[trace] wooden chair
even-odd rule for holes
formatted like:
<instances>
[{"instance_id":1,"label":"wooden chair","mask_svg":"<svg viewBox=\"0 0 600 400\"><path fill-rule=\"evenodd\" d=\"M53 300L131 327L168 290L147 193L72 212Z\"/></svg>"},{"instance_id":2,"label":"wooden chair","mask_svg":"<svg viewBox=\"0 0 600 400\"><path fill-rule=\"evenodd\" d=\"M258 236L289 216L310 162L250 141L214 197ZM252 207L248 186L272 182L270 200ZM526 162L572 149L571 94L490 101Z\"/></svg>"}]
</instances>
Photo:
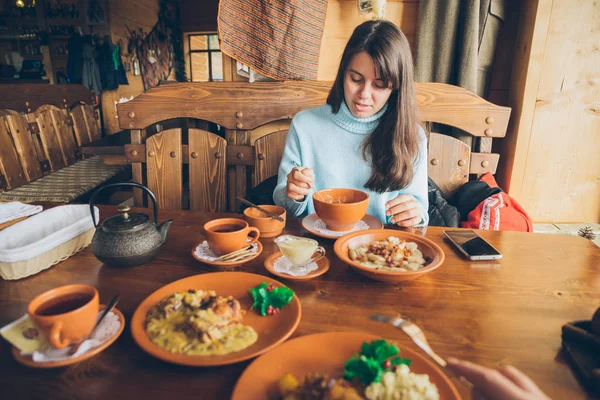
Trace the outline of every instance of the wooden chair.
<instances>
[{"instance_id":1,"label":"wooden chair","mask_svg":"<svg viewBox=\"0 0 600 400\"><path fill-rule=\"evenodd\" d=\"M26 183L27 179L19 161L18 154L12 142L12 140L7 127L4 121L0 120L0 190L8 190L22 185Z\"/></svg>"},{"instance_id":2,"label":"wooden chair","mask_svg":"<svg viewBox=\"0 0 600 400\"><path fill-rule=\"evenodd\" d=\"M236 196L244 197L249 189L277 173L290 120L299 111L324 104L332 82L302 82L261 82L181 83L164 85L151 89L131 101L117 106L120 128L131 130L132 143L125 146L125 160L132 164L134 181L147 184L157 196L159 207L181 209L184 197L184 182L189 182L190 209L206 211L237 211L239 206ZM417 92L420 115L423 122L435 122L457 127L479 137L503 137L506 133L510 112L509 108L494 105L459 87L435 83L417 83ZM429 140L429 174L448 197L473 174L495 172L499 156L494 154L471 153L469 146L449 136L432 133ZM171 128L151 136L146 134L147 128L160 122L176 118L192 118L215 123L225 129L224 137L198 128ZM134 192L135 205L143 205L141 193Z\"/></svg>"},{"instance_id":3,"label":"wooden chair","mask_svg":"<svg viewBox=\"0 0 600 400\"><path fill-rule=\"evenodd\" d=\"M105 165L99 156L81 160L79 146L82 141L76 138L73 127L75 124L67 109L61 109L53 105L43 105L33 112L25 114L8 111L0 112L0 172L5 178L6 184L0 185L0 201L15 201L30 202L34 201L69 202L79 198L100 185L114 179L129 179L126 166ZM92 118L93 126L89 131L86 130L88 125L84 123L79 132L81 138L93 138L97 131L96 118Z\"/></svg>"}]
</instances>

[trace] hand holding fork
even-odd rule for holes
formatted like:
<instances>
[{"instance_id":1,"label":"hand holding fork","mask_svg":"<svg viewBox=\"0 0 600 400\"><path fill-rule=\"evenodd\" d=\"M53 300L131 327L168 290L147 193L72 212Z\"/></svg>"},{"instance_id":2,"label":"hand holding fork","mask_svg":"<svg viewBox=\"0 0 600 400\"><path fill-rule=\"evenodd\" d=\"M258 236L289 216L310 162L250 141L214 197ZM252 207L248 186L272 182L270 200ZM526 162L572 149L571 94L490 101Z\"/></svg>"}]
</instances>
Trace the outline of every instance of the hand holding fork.
<instances>
[{"instance_id":1,"label":"hand holding fork","mask_svg":"<svg viewBox=\"0 0 600 400\"><path fill-rule=\"evenodd\" d=\"M550 400L529 377L515 367L509 366L496 370L466 361L449 358L447 362L433 351L421 329L416 324L399 317L395 318L381 315L373 315L369 318L376 321L389 323L404 331L413 341L439 365L456 376L470 390L474 389L481 395L476 398L487 399L518 400Z\"/></svg>"},{"instance_id":2,"label":"hand holding fork","mask_svg":"<svg viewBox=\"0 0 600 400\"><path fill-rule=\"evenodd\" d=\"M443 368L447 368L447 362L435 353L429 344L423 332L418 326L411 322L399 317L394 318L382 315L372 315L370 319L381 322L389 323L400 329L408 335L418 347L419 347L434 360L437 364ZM460 375L459 378L469 389L473 389L473 384Z\"/></svg>"}]
</instances>

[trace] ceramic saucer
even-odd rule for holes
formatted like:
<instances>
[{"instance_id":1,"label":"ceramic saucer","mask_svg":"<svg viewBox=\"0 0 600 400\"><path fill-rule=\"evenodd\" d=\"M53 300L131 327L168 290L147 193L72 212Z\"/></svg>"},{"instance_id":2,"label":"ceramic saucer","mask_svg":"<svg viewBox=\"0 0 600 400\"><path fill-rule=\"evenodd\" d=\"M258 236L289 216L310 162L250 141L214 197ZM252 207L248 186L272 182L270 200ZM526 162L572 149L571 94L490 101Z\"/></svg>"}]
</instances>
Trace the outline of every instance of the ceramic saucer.
<instances>
[{"instance_id":1,"label":"ceramic saucer","mask_svg":"<svg viewBox=\"0 0 600 400\"><path fill-rule=\"evenodd\" d=\"M232 268L243 264L256 258L262 253L263 247L260 241L256 241L257 248L257 252L248 257L238 261L225 262L219 261L212 261L206 258L198 256L196 253L196 249L200 246L202 246L204 242L197 244L192 250L192 255L196 260L205 264L217 267L224 268Z\"/></svg>"},{"instance_id":2,"label":"ceramic saucer","mask_svg":"<svg viewBox=\"0 0 600 400\"><path fill-rule=\"evenodd\" d=\"M315 227L319 220L322 222L315 212L305 217L302 221L302 226L309 232L317 236L329 239L337 239L342 236L349 233L354 231L352 230L344 232L336 232L335 235L322 232ZM366 214L361 220L368 225L370 229L379 229L383 228L383 223L377 218L371 215Z\"/></svg>"},{"instance_id":3,"label":"ceramic saucer","mask_svg":"<svg viewBox=\"0 0 600 400\"><path fill-rule=\"evenodd\" d=\"M330 263L326 256L323 257L316 262L318 268L310 272L306 275L302 276L295 276L280 272L275 270L275 263L279 258L284 256L281 252L276 252L267 258L264 263L265 267L270 273L274 275L285 279L294 280L306 280L314 278L324 274L328 271L330 267Z\"/></svg>"},{"instance_id":4,"label":"ceramic saucer","mask_svg":"<svg viewBox=\"0 0 600 400\"><path fill-rule=\"evenodd\" d=\"M125 318L121 312L117 308L113 308L111 312L118 316L120 322L120 326L114 335L100 345L91 349L84 353L76 357L70 358L63 360L57 361L35 362L30 355L22 355L20 350L14 346L12 349L13 355L16 361L24 365L35 368L54 368L66 366L86 360L101 352L108 347L119 337L123 330L125 325ZM107 306L101 305L99 310L102 310Z\"/></svg>"}]
</instances>

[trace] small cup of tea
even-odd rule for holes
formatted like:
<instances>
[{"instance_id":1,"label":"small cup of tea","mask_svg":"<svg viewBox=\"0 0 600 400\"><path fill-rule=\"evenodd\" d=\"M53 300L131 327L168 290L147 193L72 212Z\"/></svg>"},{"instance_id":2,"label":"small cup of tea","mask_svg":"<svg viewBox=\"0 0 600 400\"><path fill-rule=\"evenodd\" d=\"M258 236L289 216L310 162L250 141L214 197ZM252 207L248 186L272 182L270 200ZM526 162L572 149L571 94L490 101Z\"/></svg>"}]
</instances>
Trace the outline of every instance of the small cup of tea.
<instances>
[{"instance_id":1,"label":"small cup of tea","mask_svg":"<svg viewBox=\"0 0 600 400\"><path fill-rule=\"evenodd\" d=\"M319 245L317 241L312 239L290 235L283 235L278 237L274 240L281 252L288 260L292 265L292 269L299 272L306 268L307 265L320 259L325 256L325 249Z\"/></svg>"},{"instance_id":2,"label":"small cup of tea","mask_svg":"<svg viewBox=\"0 0 600 400\"><path fill-rule=\"evenodd\" d=\"M211 250L218 256L230 253L251 245L257 242L261 232L255 227L250 227L248 223L244 220L235 218L221 218L209 222L204 225L206 239Z\"/></svg>"},{"instance_id":3,"label":"small cup of tea","mask_svg":"<svg viewBox=\"0 0 600 400\"><path fill-rule=\"evenodd\" d=\"M97 289L91 286L79 284L73 284L59 287L43 293L33 299L29 304L27 310L30 318L39 331L44 335L52 347L60 349L82 340L90 334L97 320L99 309L99 297Z\"/></svg>"}]
</instances>

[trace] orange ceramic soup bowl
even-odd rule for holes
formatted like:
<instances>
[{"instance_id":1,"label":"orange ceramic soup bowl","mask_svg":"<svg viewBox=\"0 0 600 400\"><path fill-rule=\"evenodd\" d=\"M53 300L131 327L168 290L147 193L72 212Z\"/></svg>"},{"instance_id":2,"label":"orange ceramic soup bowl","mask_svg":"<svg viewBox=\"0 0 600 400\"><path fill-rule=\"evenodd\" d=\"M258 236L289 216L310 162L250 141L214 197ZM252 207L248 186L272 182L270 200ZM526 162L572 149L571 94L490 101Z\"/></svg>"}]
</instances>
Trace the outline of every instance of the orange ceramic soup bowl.
<instances>
[{"instance_id":1,"label":"orange ceramic soup bowl","mask_svg":"<svg viewBox=\"0 0 600 400\"><path fill-rule=\"evenodd\" d=\"M356 223L362 219L365 215L369 204L369 196L367 193L353 189L336 188L334 189L327 189L319 191L313 194L312 198L316 214L320 219L324 221L328 229L335 231L348 231L352 229Z\"/></svg>"},{"instance_id":2,"label":"orange ceramic soup bowl","mask_svg":"<svg viewBox=\"0 0 600 400\"><path fill-rule=\"evenodd\" d=\"M261 211L253 207L249 207L244 210L244 214L247 221L250 226L258 228L260 232L261 238L268 238L277 236L282 233L286 222L286 212L285 208L275 205L258 205L267 211L275 214L282 218L283 222L277 220L268 216Z\"/></svg>"}]
</instances>

